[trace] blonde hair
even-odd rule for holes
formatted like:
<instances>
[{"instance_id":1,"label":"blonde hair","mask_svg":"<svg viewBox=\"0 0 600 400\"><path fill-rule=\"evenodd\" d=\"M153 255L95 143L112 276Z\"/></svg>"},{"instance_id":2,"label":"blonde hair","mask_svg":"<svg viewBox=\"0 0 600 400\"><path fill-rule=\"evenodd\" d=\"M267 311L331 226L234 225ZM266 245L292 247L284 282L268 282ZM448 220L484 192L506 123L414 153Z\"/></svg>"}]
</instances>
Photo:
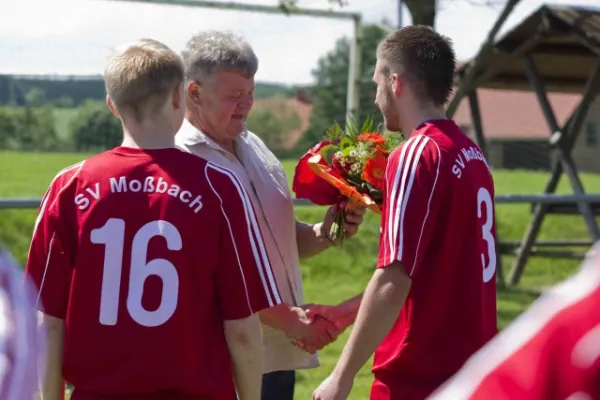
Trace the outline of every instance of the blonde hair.
<instances>
[{"instance_id":1,"label":"blonde hair","mask_svg":"<svg viewBox=\"0 0 600 400\"><path fill-rule=\"evenodd\" d=\"M153 39L142 39L119 49L110 56L104 74L105 86L107 93L116 109L121 113L127 111L132 112L135 119L139 122L149 114L160 110L168 99L170 94L175 88L183 83L184 75L183 65L180 57L167 46Z\"/></svg>"}]
</instances>

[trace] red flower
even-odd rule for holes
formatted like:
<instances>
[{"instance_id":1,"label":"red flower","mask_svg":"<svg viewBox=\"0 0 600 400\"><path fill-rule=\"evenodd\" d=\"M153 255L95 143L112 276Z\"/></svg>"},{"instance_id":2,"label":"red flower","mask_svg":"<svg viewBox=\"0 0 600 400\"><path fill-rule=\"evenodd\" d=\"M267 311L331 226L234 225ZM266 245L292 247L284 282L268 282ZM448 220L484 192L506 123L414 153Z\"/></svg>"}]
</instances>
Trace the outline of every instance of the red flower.
<instances>
[{"instance_id":1,"label":"red flower","mask_svg":"<svg viewBox=\"0 0 600 400\"><path fill-rule=\"evenodd\" d=\"M385 171L387 163L387 158L383 153L377 152L374 157L367 160L364 167L361 177L364 180L379 191L383 191L385 186Z\"/></svg>"},{"instance_id":2,"label":"red flower","mask_svg":"<svg viewBox=\"0 0 600 400\"><path fill-rule=\"evenodd\" d=\"M298 199L307 199L313 203L319 205L332 205L338 203L340 196L339 190L315 174L308 164L308 159L315 155L320 153L321 149L332 142L327 141L319 143L311 148L299 161L295 169L292 189ZM332 168L329 168L331 174L341 178L340 174ZM325 160L323 158L319 164L329 167Z\"/></svg>"},{"instance_id":3,"label":"red flower","mask_svg":"<svg viewBox=\"0 0 600 400\"><path fill-rule=\"evenodd\" d=\"M368 133L363 133L358 136L358 141L361 142L368 142L372 143L377 147L384 145L385 142L385 138L378 133L374 132L366 132Z\"/></svg>"}]
</instances>

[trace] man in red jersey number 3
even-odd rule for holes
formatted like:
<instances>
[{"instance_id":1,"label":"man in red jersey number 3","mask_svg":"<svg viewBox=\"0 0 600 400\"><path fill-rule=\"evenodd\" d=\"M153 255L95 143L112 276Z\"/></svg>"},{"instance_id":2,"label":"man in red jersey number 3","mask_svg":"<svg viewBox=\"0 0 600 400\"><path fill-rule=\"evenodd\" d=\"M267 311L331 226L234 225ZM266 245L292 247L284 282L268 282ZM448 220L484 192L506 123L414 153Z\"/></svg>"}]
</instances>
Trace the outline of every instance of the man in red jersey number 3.
<instances>
[{"instance_id":1,"label":"man in red jersey number 3","mask_svg":"<svg viewBox=\"0 0 600 400\"><path fill-rule=\"evenodd\" d=\"M478 146L465 135L452 120L446 119L444 106L451 92L455 65L455 55L449 40L428 27L410 26L390 34L377 48L377 62L373 79L377 86L376 102L382 112L388 130L404 132L408 140L390 155L386 175L385 201L382 214L379 257L376 270L363 295L353 331L333 372L312 395L314 400L337 400L349 397L354 377L374 352L372 400L422 400L457 371L467 359L497 333L495 273L496 266L493 180L484 156Z\"/></svg>"}]
</instances>

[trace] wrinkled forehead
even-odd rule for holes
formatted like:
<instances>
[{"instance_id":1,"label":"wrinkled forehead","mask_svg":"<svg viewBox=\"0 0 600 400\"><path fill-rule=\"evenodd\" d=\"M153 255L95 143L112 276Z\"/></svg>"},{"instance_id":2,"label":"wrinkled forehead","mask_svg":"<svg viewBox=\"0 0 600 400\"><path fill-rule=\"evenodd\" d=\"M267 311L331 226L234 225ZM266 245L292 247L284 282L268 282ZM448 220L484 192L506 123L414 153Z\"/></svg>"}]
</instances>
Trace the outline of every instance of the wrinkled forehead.
<instances>
[{"instance_id":1,"label":"wrinkled forehead","mask_svg":"<svg viewBox=\"0 0 600 400\"><path fill-rule=\"evenodd\" d=\"M234 70L222 70L214 73L211 80L218 87L224 87L247 88L253 88L255 85L254 76L249 77L242 73L238 71Z\"/></svg>"}]
</instances>

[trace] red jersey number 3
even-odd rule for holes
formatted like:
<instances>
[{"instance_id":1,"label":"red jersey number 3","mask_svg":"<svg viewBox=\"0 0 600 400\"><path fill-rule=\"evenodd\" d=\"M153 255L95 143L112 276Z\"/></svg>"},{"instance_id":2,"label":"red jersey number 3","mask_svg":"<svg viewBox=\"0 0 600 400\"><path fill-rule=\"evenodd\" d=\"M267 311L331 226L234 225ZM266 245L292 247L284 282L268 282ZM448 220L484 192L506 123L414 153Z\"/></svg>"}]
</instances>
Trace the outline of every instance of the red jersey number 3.
<instances>
[{"instance_id":1,"label":"red jersey number 3","mask_svg":"<svg viewBox=\"0 0 600 400\"><path fill-rule=\"evenodd\" d=\"M488 282L493 278L496 270L496 264L497 260L496 256L495 239L492 230L494 223L494 214L492 198L489 192L485 187L481 187L478 191L477 197L478 211L478 216L481 222L481 230L482 238L484 243L480 242L481 258L483 273L483 282Z\"/></svg>"}]
</instances>

